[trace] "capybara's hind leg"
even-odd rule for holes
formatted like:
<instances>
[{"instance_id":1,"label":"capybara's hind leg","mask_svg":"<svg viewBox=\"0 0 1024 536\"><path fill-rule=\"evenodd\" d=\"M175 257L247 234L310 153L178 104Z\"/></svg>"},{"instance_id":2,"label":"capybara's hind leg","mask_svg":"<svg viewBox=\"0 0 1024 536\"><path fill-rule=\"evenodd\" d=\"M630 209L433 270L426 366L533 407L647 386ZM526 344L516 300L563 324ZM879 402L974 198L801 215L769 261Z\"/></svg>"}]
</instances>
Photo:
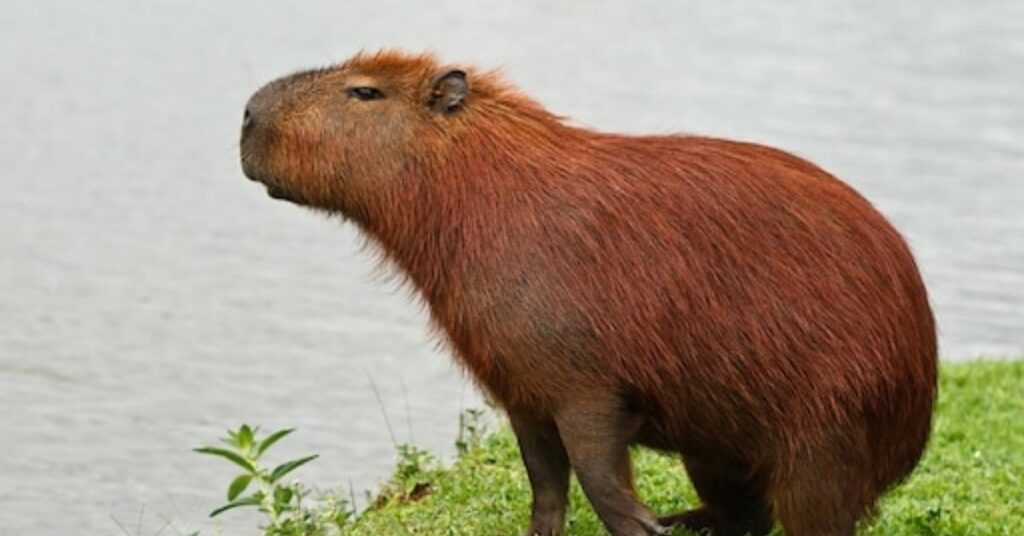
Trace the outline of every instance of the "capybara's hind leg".
<instances>
[{"instance_id":1,"label":"capybara's hind leg","mask_svg":"<svg viewBox=\"0 0 1024 536\"><path fill-rule=\"evenodd\" d=\"M555 419L572 466L583 489L598 515L612 536L645 536L669 534L669 529L660 525L651 511L638 501L633 488L628 446L637 428L635 417L625 413L618 399L568 403L556 413Z\"/></svg>"},{"instance_id":2,"label":"capybara's hind leg","mask_svg":"<svg viewBox=\"0 0 1024 536\"><path fill-rule=\"evenodd\" d=\"M720 468L692 458L688 458L684 461L689 477L704 505L700 508L660 518L662 525L675 527L682 526L694 532L708 531L715 536L762 536L769 533L773 524L770 509L765 499L763 483L757 480L746 480L738 477L726 468Z\"/></svg>"},{"instance_id":3,"label":"capybara's hind leg","mask_svg":"<svg viewBox=\"0 0 1024 536\"><path fill-rule=\"evenodd\" d=\"M533 499L530 525L523 536L555 536L563 534L569 475L569 461L553 418L526 412L509 409L510 422L518 440L521 455L530 481Z\"/></svg>"},{"instance_id":4,"label":"capybara's hind leg","mask_svg":"<svg viewBox=\"0 0 1024 536\"><path fill-rule=\"evenodd\" d=\"M856 459L860 450L853 446L834 445L830 448L806 451L780 471L773 484L772 499L775 516L784 529L787 536L851 536L855 534L857 520L873 502L874 494L872 484L868 480L870 473L861 460Z\"/></svg>"}]
</instances>

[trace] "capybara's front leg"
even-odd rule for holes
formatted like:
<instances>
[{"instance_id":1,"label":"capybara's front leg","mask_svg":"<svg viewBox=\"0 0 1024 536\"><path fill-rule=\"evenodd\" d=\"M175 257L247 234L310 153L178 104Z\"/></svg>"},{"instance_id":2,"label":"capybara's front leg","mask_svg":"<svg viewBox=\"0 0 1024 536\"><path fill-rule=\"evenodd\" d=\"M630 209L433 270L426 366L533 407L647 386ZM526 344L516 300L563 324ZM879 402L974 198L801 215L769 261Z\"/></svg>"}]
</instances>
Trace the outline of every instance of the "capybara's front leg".
<instances>
[{"instance_id":1,"label":"capybara's front leg","mask_svg":"<svg viewBox=\"0 0 1024 536\"><path fill-rule=\"evenodd\" d=\"M528 474L533 496L531 523L524 536L557 536L563 534L569 475L569 460L552 417L523 411L509 410L510 421L519 443L521 455Z\"/></svg>"},{"instance_id":2,"label":"capybara's front leg","mask_svg":"<svg viewBox=\"0 0 1024 536\"><path fill-rule=\"evenodd\" d=\"M555 420L572 466L583 489L601 520L613 536L645 536L670 534L670 529L661 525L649 509L637 500L633 486L628 446L637 424L632 417L622 412L620 400L610 399L568 403L556 413Z\"/></svg>"}]
</instances>

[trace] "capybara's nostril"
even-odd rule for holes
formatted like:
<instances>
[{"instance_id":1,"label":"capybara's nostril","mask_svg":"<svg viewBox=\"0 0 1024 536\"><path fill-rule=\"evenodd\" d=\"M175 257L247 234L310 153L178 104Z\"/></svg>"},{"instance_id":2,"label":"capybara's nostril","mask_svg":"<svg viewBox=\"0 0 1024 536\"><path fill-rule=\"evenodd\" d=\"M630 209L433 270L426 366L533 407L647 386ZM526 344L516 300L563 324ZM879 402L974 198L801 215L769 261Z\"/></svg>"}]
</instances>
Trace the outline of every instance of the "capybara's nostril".
<instances>
[{"instance_id":1,"label":"capybara's nostril","mask_svg":"<svg viewBox=\"0 0 1024 536\"><path fill-rule=\"evenodd\" d=\"M251 112L248 106L247 106L244 111L243 117L243 121L242 125L243 129L248 129L251 125L253 121Z\"/></svg>"}]
</instances>

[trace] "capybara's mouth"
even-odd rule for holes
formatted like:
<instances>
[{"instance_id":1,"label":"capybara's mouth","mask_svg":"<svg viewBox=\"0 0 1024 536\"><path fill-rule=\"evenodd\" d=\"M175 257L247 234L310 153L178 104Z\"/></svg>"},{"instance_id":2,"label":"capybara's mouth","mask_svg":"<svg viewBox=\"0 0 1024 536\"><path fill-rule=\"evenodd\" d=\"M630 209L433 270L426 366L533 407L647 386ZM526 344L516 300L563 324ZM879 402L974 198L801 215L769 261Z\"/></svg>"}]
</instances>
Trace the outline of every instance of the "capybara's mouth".
<instances>
[{"instance_id":1,"label":"capybara's mouth","mask_svg":"<svg viewBox=\"0 0 1024 536\"><path fill-rule=\"evenodd\" d=\"M242 164L243 174L249 179L265 186L268 196L275 199L284 200L297 203L300 202L298 198L285 189L279 186L272 180L267 177L265 173L260 172L252 161L243 157Z\"/></svg>"},{"instance_id":2,"label":"capybara's mouth","mask_svg":"<svg viewBox=\"0 0 1024 536\"><path fill-rule=\"evenodd\" d=\"M262 175L259 171L258 167L252 158L248 157L243 154L242 158L240 160L243 173L247 178L253 181L262 183L265 182L262 177Z\"/></svg>"},{"instance_id":3,"label":"capybara's mouth","mask_svg":"<svg viewBox=\"0 0 1024 536\"><path fill-rule=\"evenodd\" d=\"M303 199L295 194L291 191L276 184L274 182L260 179L254 179L261 183L265 186L267 195L274 199L286 201L301 205L304 204Z\"/></svg>"},{"instance_id":4,"label":"capybara's mouth","mask_svg":"<svg viewBox=\"0 0 1024 536\"><path fill-rule=\"evenodd\" d=\"M271 184L266 184L266 190L269 197L276 199L297 202L297 200L285 190L275 185Z\"/></svg>"}]
</instances>

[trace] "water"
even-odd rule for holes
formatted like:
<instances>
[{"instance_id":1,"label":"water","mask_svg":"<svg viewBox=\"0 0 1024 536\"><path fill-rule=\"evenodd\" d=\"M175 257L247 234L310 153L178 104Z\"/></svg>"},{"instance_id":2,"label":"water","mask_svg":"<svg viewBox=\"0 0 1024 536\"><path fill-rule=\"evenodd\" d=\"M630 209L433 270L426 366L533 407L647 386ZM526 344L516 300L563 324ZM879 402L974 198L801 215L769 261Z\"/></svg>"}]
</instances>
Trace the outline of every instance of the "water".
<instances>
[{"instance_id":1,"label":"water","mask_svg":"<svg viewBox=\"0 0 1024 536\"><path fill-rule=\"evenodd\" d=\"M235 143L243 102L258 85L287 71L341 60L362 47L432 48L447 58L505 67L509 77L558 112L603 129L636 132L690 131L756 140L788 148L827 167L861 190L905 232L920 261L940 320L942 354L954 360L977 355L1024 355L1024 4L1011 0L980 2L736 3L711 0L684 3L545 1L457 3L225 1L77 2L7 0L0 24L0 80L5 88L0 103L0 422L5 441L0 463L0 526L4 534L118 534L113 514L133 533L143 506L142 534L153 534L168 517L175 522L167 534L209 527L203 515L221 500L229 469L187 451L242 421L301 428L283 454L323 453L322 459L298 475L322 486L369 488L387 474L394 450L369 378L376 382L396 436L450 454L458 409L480 404L475 390L433 345L423 311L391 284L374 281L372 260L360 253L354 229L268 198L238 172ZM228 533L252 533L255 517L229 516Z\"/></svg>"}]
</instances>

